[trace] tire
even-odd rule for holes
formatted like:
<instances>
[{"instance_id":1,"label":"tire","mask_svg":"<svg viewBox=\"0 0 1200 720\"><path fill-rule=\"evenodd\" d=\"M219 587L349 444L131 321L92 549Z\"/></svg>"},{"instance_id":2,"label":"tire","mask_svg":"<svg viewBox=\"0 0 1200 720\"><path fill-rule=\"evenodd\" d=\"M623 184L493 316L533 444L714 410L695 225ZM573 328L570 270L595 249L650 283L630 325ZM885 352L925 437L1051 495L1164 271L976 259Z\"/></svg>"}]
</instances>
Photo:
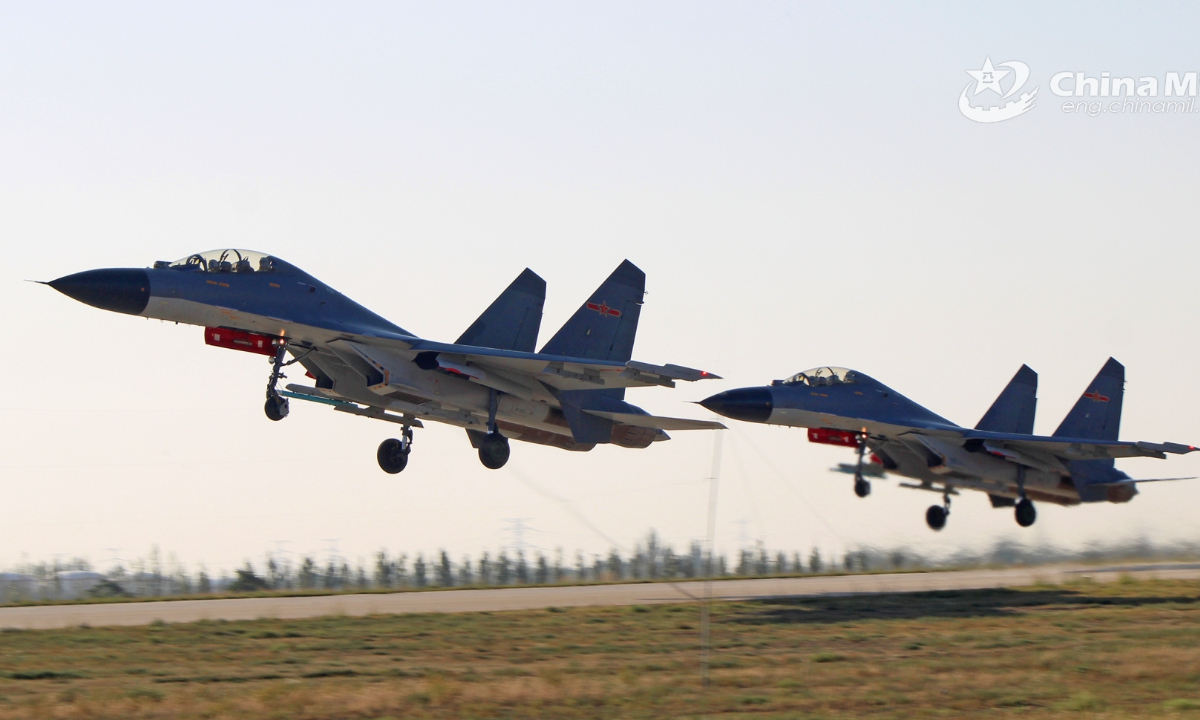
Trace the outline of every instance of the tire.
<instances>
[{"instance_id":1,"label":"tire","mask_svg":"<svg viewBox=\"0 0 1200 720\"><path fill-rule=\"evenodd\" d=\"M407 464L409 452L400 440L391 437L381 443L377 452L377 460L381 469L388 474L397 474L404 470Z\"/></svg>"},{"instance_id":2,"label":"tire","mask_svg":"<svg viewBox=\"0 0 1200 720\"><path fill-rule=\"evenodd\" d=\"M1015 515L1017 523L1022 527L1030 527L1035 523L1037 514L1034 504L1029 499L1025 498L1018 501L1015 507Z\"/></svg>"},{"instance_id":3,"label":"tire","mask_svg":"<svg viewBox=\"0 0 1200 720\"><path fill-rule=\"evenodd\" d=\"M272 396L267 399L264 407L264 411L267 417L271 420L277 422L281 420L289 414L289 404L287 399L277 396Z\"/></svg>"},{"instance_id":4,"label":"tire","mask_svg":"<svg viewBox=\"0 0 1200 720\"><path fill-rule=\"evenodd\" d=\"M928 508L926 515L926 521L929 527L936 531L940 531L945 527L947 520L947 514L945 510L942 506L935 505Z\"/></svg>"},{"instance_id":5,"label":"tire","mask_svg":"<svg viewBox=\"0 0 1200 720\"><path fill-rule=\"evenodd\" d=\"M489 433L483 440L478 450L479 459L484 466L493 470L503 468L510 456L510 449L508 439L498 433Z\"/></svg>"},{"instance_id":6,"label":"tire","mask_svg":"<svg viewBox=\"0 0 1200 720\"><path fill-rule=\"evenodd\" d=\"M855 494L860 498L864 498L870 495L871 491L871 484L865 480L860 479L855 481L854 490Z\"/></svg>"}]
</instances>

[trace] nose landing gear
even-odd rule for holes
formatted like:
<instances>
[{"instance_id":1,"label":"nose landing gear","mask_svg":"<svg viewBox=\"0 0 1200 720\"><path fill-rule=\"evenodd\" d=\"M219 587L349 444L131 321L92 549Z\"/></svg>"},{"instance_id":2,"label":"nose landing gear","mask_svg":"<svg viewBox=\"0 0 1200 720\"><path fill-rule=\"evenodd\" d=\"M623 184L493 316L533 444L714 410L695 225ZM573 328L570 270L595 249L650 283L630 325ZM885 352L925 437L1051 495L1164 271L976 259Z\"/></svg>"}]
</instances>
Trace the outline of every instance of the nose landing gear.
<instances>
[{"instance_id":1,"label":"nose landing gear","mask_svg":"<svg viewBox=\"0 0 1200 720\"><path fill-rule=\"evenodd\" d=\"M871 486L870 482L864 479L862 472L864 460L864 456L867 445L867 434L864 432L859 434L857 449L857 459L855 473L854 492L860 498L864 498L870 495L871 491Z\"/></svg>"},{"instance_id":2,"label":"nose landing gear","mask_svg":"<svg viewBox=\"0 0 1200 720\"><path fill-rule=\"evenodd\" d=\"M281 341L277 346L271 374L268 383L266 393L266 401L264 408L266 416L273 421L279 421L288 415L290 409L288 400L280 395L276 387L280 378L287 378L282 372L287 344Z\"/></svg>"}]
</instances>

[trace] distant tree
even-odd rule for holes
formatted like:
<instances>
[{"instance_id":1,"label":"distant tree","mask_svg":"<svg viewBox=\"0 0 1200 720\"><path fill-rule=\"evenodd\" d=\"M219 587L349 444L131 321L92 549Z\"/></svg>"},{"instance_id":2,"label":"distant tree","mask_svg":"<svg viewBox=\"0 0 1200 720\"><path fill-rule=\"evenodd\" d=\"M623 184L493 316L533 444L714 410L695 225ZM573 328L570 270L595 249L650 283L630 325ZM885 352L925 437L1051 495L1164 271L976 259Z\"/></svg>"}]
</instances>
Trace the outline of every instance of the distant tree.
<instances>
[{"instance_id":1,"label":"distant tree","mask_svg":"<svg viewBox=\"0 0 1200 720\"><path fill-rule=\"evenodd\" d=\"M480 583L486 586L494 584L495 580L493 563L488 552L484 551L479 562L479 577Z\"/></svg>"},{"instance_id":2,"label":"distant tree","mask_svg":"<svg viewBox=\"0 0 1200 720\"><path fill-rule=\"evenodd\" d=\"M228 590L232 592L260 592L269 589L265 579L255 574L252 567L247 560L245 568L236 570L236 579L228 586Z\"/></svg>"},{"instance_id":3,"label":"distant tree","mask_svg":"<svg viewBox=\"0 0 1200 720\"><path fill-rule=\"evenodd\" d=\"M609 577L613 580L618 580L622 579L624 572L624 563L617 549L611 548L606 563L606 569Z\"/></svg>"},{"instance_id":4,"label":"distant tree","mask_svg":"<svg viewBox=\"0 0 1200 720\"><path fill-rule=\"evenodd\" d=\"M314 558L306 555L301 564L298 576L298 580L300 588L305 589L313 589L317 587L320 581L320 575Z\"/></svg>"},{"instance_id":5,"label":"distant tree","mask_svg":"<svg viewBox=\"0 0 1200 720\"><path fill-rule=\"evenodd\" d=\"M414 563L414 574L416 587L421 588L425 587L427 583L426 571L427 572L426 562L422 554L419 553Z\"/></svg>"},{"instance_id":6,"label":"distant tree","mask_svg":"<svg viewBox=\"0 0 1200 720\"><path fill-rule=\"evenodd\" d=\"M437 569L439 586L448 587L453 586L453 576L451 564L448 555L444 549L440 553L440 560Z\"/></svg>"},{"instance_id":7,"label":"distant tree","mask_svg":"<svg viewBox=\"0 0 1200 720\"><path fill-rule=\"evenodd\" d=\"M355 580L354 584L357 589L365 589L369 587L369 581L365 569L360 562L356 567Z\"/></svg>"},{"instance_id":8,"label":"distant tree","mask_svg":"<svg viewBox=\"0 0 1200 720\"><path fill-rule=\"evenodd\" d=\"M506 550L502 550L497 562L497 581L499 585L507 585L511 582L512 570L511 561L508 556Z\"/></svg>"},{"instance_id":9,"label":"distant tree","mask_svg":"<svg viewBox=\"0 0 1200 720\"><path fill-rule=\"evenodd\" d=\"M796 573L804 573L804 564L800 556L799 552L793 552L792 559L792 571Z\"/></svg>"},{"instance_id":10,"label":"distant tree","mask_svg":"<svg viewBox=\"0 0 1200 720\"><path fill-rule=\"evenodd\" d=\"M529 569L523 549L518 549L517 554L517 559L515 571L516 579L519 584L528 584L529 580Z\"/></svg>"},{"instance_id":11,"label":"distant tree","mask_svg":"<svg viewBox=\"0 0 1200 720\"><path fill-rule=\"evenodd\" d=\"M379 588L393 588L395 570L392 561L389 559L385 550L379 550L375 557L375 564L373 577L375 586Z\"/></svg>"},{"instance_id":12,"label":"distant tree","mask_svg":"<svg viewBox=\"0 0 1200 720\"><path fill-rule=\"evenodd\" d=\"M752 560L750 551L746 549L741 549L739 552L739 559L737 567L735 571L738 575L749 575L751 572L752 564Z\"/></svg>"},{"instance_id":13,"label":"distant tree","mask_svg":"<svg viewBox=\"0 0 1200 720\"><path fill-rule=\"evenodd\" d=\"M338 569L332 560L329 560L323 575L321 584L324 589L337 589L339 577Z\"/></svg>"},{"instance_id":14,"label":"distant tree","mask_svg":"<svg viewBox=\"0 0 1200 720\"><path fill-rule=\"evenodd\" d=\"M820 573L822 570L822 561L819 549L814 547L810 553L809 564L810 571L814 573Z\"/></svg>"},{"instance_id":15,"label":"distant tree","mask_svg":"<svg viewBox=\"0 0 1200 720\"><path fill-rule=\"evenodd\" d=\"M552 581L555 583L559 583L563 581L565 574L563 551L562 547L557 547L555 551L555 557L552 575Z\"/></svg>"},{"instance_id":16,"label":"distant tree","mask_svg":"<svg viewBox=\"0 0 1200 720\"><path fill-rule=\"evenodd\" d=\"M774 572L778 574L785 574L789 572L787 556L784 552L780 551L776 554L774 566Z\"/></svg>"},{"instance_id":17,"label":"distant tree","mask_svg":"<svg viewBox=\"0 0 1200 720\"><path fill-rule=\"evenodd\" d=\"M703 553L703 549L701 545L698 541L691 541L689 548L689 560L684 566L684 575L689 578L705 575Z\"/></svg>"},{"instance_id":18,"label":"distant tree","mask_svg":"<svg viewBox=\"0 0 1200 720\"><path fill-rule=\"evenodd\" d=\"M197 592L201 594L208 594L212 592L212 585L211 580L205 569L203 567L198 571L197 584Z\"/></svg>"},{"instance_id":19,"label":"distant tree","mask_svg":"<svg viewBox=\"0 0 1200 720\"><path fill-rule=\"evenodd\" d=\"M761 576L769 574L770 570L770 563L768 554L762 542L758 540L757 555L755 563L755 574Z\"/></svg>"},{"instance_id":20,"label":"distant tree","mask_svg":"<svg viewBox=\"0 0 1200 720\"><path fill-rule=\"evenodd\" d=\"M678 559L674 552L672 547L668 545L663 552L663 576L667 578L676 578L680 573L680 569Z\"/></svg>"},{"instance_id":21,"label":"distant tree","mask_svg":"<svg viewBox=\"0 0 1200 720\"><path fill-rule=\"evenodd\" d=\"M582 582L587 580L587 575L584 557L581 551L576 551L576 557L575 572L577 581Z\"/></svg>"},{"instance_id":22,"label":"distant tree","mask_svg":"<svg viewBox=\"0 0 1200 720\"><path fill-rule=\"evenodd\" d=\"M547 561L544 555L539 551L537 555L537 561L534 576L534 581L536 584L543 585L549 581L550 571Z\"/></svg>"},{"instance_id":23,"label":"distant tree","mask_svg":"<svg viewBox=\"0 0 1200 720\"><path fill-rule=\"evenodd\" d=\"M396 557L394 564L394 582L396 587L402 587L408 584L409 580L408 575L407 562L408 558L406 553L402 553Z\"/></svg>"},{"instance_id":24,"label":"distant tree","mask_svg":"<svg viewBox=\"0 0 1200 720\"><path fill-rule=\"evenodd\" d=\"M459 568L459 584L467 586L474 584L474 578L472 570L472 565L469 556L464 555Z\"/></svg>"},{"instance_id":25,"label":"distant tree","mask_svg":"<svg viewBox=\"0 0 1200 720\"><path fill-rule=\"evenodd\" d=\"M628 573L634 579L643 579L646 575L646 556L640 544L635 543L633 551L629 561Z\"/></svg>"},{"instance_id":26,"label":"distant tree","mask_svg":"<svg viewBox=\"0 0 1200 720\"><path fill-rule=\"evenodd\" d=\"M603 559L598 555L593 556L593 562L591 572L593 579L598 581L602 578L604 567Z\"/></svg>"}]
</instances>

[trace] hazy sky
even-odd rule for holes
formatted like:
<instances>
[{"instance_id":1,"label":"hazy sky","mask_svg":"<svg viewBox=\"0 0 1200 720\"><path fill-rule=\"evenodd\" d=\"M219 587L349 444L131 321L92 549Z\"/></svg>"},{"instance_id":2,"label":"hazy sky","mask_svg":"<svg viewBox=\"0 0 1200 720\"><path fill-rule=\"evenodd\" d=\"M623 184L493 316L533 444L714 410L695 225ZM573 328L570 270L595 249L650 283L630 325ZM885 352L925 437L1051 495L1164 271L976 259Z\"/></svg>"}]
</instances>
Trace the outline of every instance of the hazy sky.
<instances>
[{"instance_id":1,"label":"hazy sky","mask_svg":"<svg viewBox=\"0 0 1200 720\"><path fill-rule=\"evenodd\" d=\"M139 267L220 246L248 247L284 257L414 333L449 342L527 265L550 283L542 334L546 339L624 257L649 274L635 359L708 368L727 381L630 391L628 399L655 413L707 417L691 400L829 363L860 369L954 421L973 425L1023 361L1040 373L1038 432L1050 433L1110 354L1128 366L1122 438L1200 443L1197 334L1194 319L1200 115L1065 115L1048 82L1060 70L1139 77L1200 70L1195 4L829 4L771 3L319 4L9 3L0 8L0 302L8 311L7 387L0 405L0 566L61 553L106 561L144 555L154 542L188 562L225 568L274 548L365 557L378 548L475 553L510 542L506 519L527 517L529 544L599 553L655 528L676 544L703 536L712 433L683 433L643 451L604 446L582 455L517 442L503 471L484 470L461 429L428 424L403 475L384 475L373 456L393 427L299 402L281 424L262 416L267 359L204 346L201 330L97 311L23 279L45 280L93 267ZM732 423L724 438L718 546L734 552L741 532L772 547L838 553L853 544L902 545L937 554L1007 538L1068 544L1136 537L1194 540L1200 481L1151 484L1128 506L1040 507L1037 525L1025 531L977 492L957 498L945 532L928 531L922 513L937 497L878 481L869 500L854 497L850 478L826 471L851 451L808 444L802 432ZM977 124L960 115L957 98L986 59L1027 62L1040 96L1033 111L1002 124ZM1136 478L1200 474L1200 456L1119 463Z\"/></svg>"}]
</instances>

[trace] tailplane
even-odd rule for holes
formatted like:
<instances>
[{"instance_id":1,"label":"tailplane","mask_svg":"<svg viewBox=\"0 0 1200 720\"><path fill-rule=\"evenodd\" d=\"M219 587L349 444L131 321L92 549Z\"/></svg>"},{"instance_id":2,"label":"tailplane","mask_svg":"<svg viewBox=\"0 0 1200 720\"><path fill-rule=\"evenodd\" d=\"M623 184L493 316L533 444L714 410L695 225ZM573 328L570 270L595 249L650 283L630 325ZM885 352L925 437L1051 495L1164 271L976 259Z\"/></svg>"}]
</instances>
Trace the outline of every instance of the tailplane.
<instances>
[{"instance_id":1,"label":"tailplane","mask_svg":"<svg viewBox=\"0 0 1200 720\"><path fill-rule=\"evenodd\" d=\"M546 290L546 282L528 267L512 282L463 334L454 344L524 352L534 352L539 331Z\"/></svg>"},{"instance_id":2,"label":"tailplane","mask_svg":"<svg viewBox=\"0 0 1200 720\"><path fill-rule=\"evenodd\" d=\"M1054 433L1054 437L1068 437L1085 439L1117 441L1118 437L1123 398L1124 367L1114 359L1110 358Z\"/></svg>"},{"instance_id":3,"label":"tailplane","mask_svg":"<svg viewBox=\"0 0 1200 720\"><path fill-rule=\"evenodd\" d=\"M645 287L645 273L626 259L606 280L546 344L540 352L547 354L587 359L626 362L631 358Z\"/></svg>"},{"instance_id":4,"label":"tailplane","mask_svg":"<svg viewBox=\"0 0 1200 720\"><path fill-rule=\"evenodd\" d=\"M1033 434L1033 430L1037 399L1036 395L1038 378L1037 373L1026 365L1021 367L976 426L977 430L1006 433Z\"/></svg>"}]
</instances>

